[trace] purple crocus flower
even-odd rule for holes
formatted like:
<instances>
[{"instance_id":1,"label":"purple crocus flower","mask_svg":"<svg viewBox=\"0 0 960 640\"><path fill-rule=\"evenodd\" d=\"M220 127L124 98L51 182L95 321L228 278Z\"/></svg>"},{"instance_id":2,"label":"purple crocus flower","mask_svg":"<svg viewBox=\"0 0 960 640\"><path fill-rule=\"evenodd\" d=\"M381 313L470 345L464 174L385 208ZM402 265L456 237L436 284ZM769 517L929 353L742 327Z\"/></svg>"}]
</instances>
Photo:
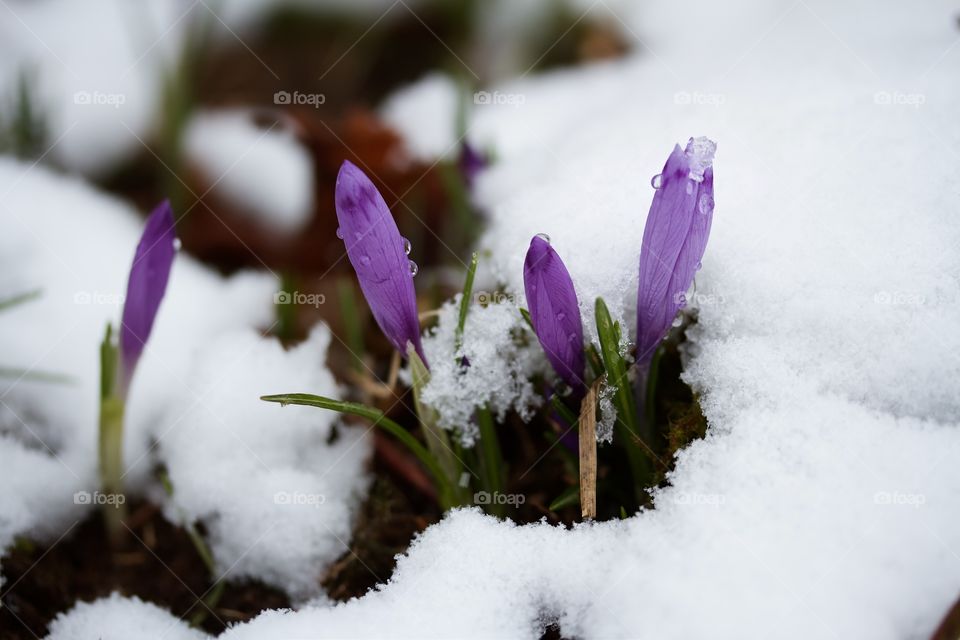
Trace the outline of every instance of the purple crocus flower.
<instances>
[{"instance_id":1,"label":"purple crocus flower","mask_svg":"<svg viewBox=\"0 0 960 640\"><path fill-rule=\"evenodd\" d=\"M639 283L637 307L637 362L642 366L648 365L657 347L668 331L678 311L686 305L686 293L691 285L705 250L714 211L712 163L717 144L704 137L690 139L685 149L675 146L662 171L653 181L656 191L646 222L639 264Z\"/></svg>"},{"instance_id":2,"label":"purple crocus flower","mask_svg":"<svg viewBox=\"0 0 960 640\"><path fill-rule=\"evenodd\" d=\"M160 305L165 293L176 250L176 239L173 212L169 201L164 200L150 213L135 253L134 260L130 270L119 338L123 389L127 387L150 334Z\"/></svg>"},{"instance_id":3,"label":"purple crocus flower","mask_svg":"<svg viewBox=\"0 0 960 640\"><path fill-rule=\"evenodd\" d=\"M536 335L549 361L556 372L579 398L585 391L584 375L585 359L583 347L583 331L578 302L572 280L564 264L548 240L538 234L531 241L524 264L524 284L529 312Z\"/></svg>"},{"instance_id":4,"label":"purple crocus flower","mask_svg":"<svg viewBox=\"0 0 960 640\"><path fill-rule=\"evenodd\" d=\"M335 203L339 223L338 236L344 240L349 259L357 275L362 291L379 326L394 347L406 357L408 344L412 344L420 358L426 362L421 345L420 328L413 279L414 268L407 256L408 244L402 237L385 201L370 179L357 167L349 161L344 161L338 175L335 192Z\"/></svg>"},{"instance_id":5,"label":"purple crocus flower","mask_svg":"<svg viewBox=\"0 0 960 640\"><path fill-rule=\"evenodd\" d=\"M458 161L458 167L468 189L472 189L477 175L488 165L488 158L464 139L460 149Z\"/></svg>"}]
</instances>

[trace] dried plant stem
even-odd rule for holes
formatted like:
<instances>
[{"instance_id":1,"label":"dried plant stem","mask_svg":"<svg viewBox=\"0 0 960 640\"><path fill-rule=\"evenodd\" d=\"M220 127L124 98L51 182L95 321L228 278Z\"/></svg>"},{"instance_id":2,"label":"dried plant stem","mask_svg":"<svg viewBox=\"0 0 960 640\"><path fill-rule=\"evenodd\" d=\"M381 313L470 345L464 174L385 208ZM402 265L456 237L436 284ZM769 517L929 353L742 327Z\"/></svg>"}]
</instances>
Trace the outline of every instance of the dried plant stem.
<instances>
[{"instance_id":1,"label":"dried plant stem","mask_svg":"<svg viewBox=\"0 0 960 640\"><path fill-rule=\"evenodd\" d=\"M596 430L596 408L598 388L603 379L598 379L590 388L582 402L579 421L579 461L580 495L581 512L584 519L592 519L596 518L597 508L596 490L597 484L597 453Z\"/></svg>"}]
</instances>

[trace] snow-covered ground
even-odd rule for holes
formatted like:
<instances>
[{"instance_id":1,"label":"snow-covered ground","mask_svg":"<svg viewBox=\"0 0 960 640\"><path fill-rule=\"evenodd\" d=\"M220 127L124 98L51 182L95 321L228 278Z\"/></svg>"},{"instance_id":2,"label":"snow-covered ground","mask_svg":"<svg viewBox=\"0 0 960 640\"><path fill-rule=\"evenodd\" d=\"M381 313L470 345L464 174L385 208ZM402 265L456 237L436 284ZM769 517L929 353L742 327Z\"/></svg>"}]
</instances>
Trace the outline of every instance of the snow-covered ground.
<instances>
[{"instance_id":1,"label":"snow-covered ground","mask_svg":"<svg viewBox=\"0 0 960 640\"><path fill-rule=\"evenodd\" d=\"M130 390L125 431L125 481L130 497L147 492L166 505L170 519L204 523L221 573L234 577L255 576L298 597L317 596L316 576L343 552L359 497L366 488L366 460L372 448L362 429L340 428L337 443L326 444L336 416L298 406L281 411L258 400L261 394L302 386L336 398L340 390L324 364L331 333L323 324L316 327L308 341L289 351L259 333L273 326L276 280L268 274L242 273L225 280L183 254L177 256L156 324ZM39 289L39 298L0 313L0 368L70 376L69 382L49 383L26 377L0 377L0 463L5 479L0 499L0 548L6 549L19 534L50 543L67 535L94 508L99 384L99 346L107 321L118 323L127 274L142 224L128 206L80 182L44 169L0 159L0 298ZM171 501L149 481L157 464L166 466L175 491Z\"/></svg>"},{"instance_id":2,"label":"snow-covered ground","mask_svg":"<svg viewBox=\"0 0 960 640\"><path fill-rule=\"evenodd\" d=\"M640 240L655 176L674 143L705 134L719 143L715 166L716 210L711 239L691 304L699 315L684 376L700 394L709 435L682 452L669 487L656 495L656 509L623 520L561 529L542 524L517 526L467 510L455 512L418 538L386 585L352 602L264 614L221 635L226 640L302 637L538 637L545 622L558 621L565 636L592 638L926 638L960 591L960 468L953 462L960 449L960 231L959 87L960 39L954 3L786 1L682 4L665 0L640 4L599 2L593 10L610 13L637 47L637 55L620 62L526 78L494 88L502 104L477 104L469 133L472 142L497 149L498 164L479 179L476 197L492 221L481 245L491 250L496 273L515 291L521 291L522 258L533 233L546 232L569 268L585 310L599 294L631 328ZM445 148L436 136L437 110L424 103L424 121L409 117L404 132L418 151ZM96 608L104 625L129 619L140 603L114 600ZM91 608L84 607L60 620L51 638L69 638L91 620ZM417 114L416 106L392 105L393 113ZM409 93L410 99L427 99L437 91ZM35 491L38 481L15 486L17 491Z\"/></svg>"}]
</instances>

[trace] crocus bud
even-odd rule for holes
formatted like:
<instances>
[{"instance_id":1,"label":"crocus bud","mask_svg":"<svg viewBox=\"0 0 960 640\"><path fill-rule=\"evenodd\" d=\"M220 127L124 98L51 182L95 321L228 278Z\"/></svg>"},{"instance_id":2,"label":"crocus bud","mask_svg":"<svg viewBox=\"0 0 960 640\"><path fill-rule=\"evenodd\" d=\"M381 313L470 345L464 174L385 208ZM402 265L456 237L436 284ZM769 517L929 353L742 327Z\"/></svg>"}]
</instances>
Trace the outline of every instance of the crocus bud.
<instances>
[{"instance_id":1,"label":"crocus bud","mask_svg":"<svg viewBox=\"0 0 960 640\"><path fill-rule=\"evenodd\" d=\"M458 168L468 189L472 189L477 175L488 165L488 160L487 156L479 151L465 139L464 139L461 145L458 161Z\"/></svg>"},{"instance_id":2,"label":"crocus bud","mask_svg":"<svg viewBox=\"0 0 960 640\"><path fill-rule=\"evenodd\" d=\"M704 137L690 139L685 149L675 146L662 171L652 182L656 190L646 222L640 255L637 309L637 363L642 366L648 365L658 345L668 332L676 315L686 304L686 293L691 285L704 253L711 225L714 207L712 164L717 144Z\"/></svg>"},{"instance_id":3,"label":"crocus bud","mask_svg":"<svg viewBox=\"0 0 960 640\"><path fill-rule=\"evenodd\" d=\"M577 298L571 277L561 259L545 237L538 235L531 240L524 264L524 285L528 308L535 333L547 357L557 374L579 397L586 391L583 379L585 363L582 325Z\"/></svg>"},{"instance_id":4,"label":"crocus bud","mask_svg":"<svg viewBox=\"0 0 960 640\"><path fill-rule=\"evenodd\" d=\"M135 253L134 260L130 270L120 332L120 358L122 373L120 380L124 390L128 387L131 378L151 332L160 305L165 293L176 250L176 239L173 212L169 201L165 200L150 213Z\"/></svg>"},{"instance_id":5,"label":"crocus bud","mask_svg":"<svg viewBox=\"0 0 960 640\"><path fill-rule=\"evenodd\" d=\"M420 358L426 362L422 349L413 277L416 267L407 257L408 243L401 235L385 201L370 179L357 167L349 161L344 161L338 175L335 192L335 203L339 223L338 236L343 239L349 259L357 275L361 289L380 328L391 343L405 357L408 343L412 344Z\"/></svg>"}]
</instances>

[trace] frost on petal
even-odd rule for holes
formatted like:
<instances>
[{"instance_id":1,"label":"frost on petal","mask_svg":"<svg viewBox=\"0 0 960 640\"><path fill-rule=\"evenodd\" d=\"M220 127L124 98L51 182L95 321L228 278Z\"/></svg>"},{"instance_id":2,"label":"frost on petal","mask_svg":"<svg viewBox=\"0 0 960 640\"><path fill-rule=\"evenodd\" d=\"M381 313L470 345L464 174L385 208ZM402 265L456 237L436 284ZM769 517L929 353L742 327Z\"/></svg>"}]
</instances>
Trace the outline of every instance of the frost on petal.
<instances>
[{"instance_id":1,"label":"frost on petal","mask_svg":"<svg viewBox=\"0 0 960 640\"><path fill-rule=\"evenodd\" d=\"M403 239L384 199L369 178L357 166L345 160L337 177L335 201L341 236L345 243L348 256L373 315L384 334L401 354L405 354L407 342L413 344L418 354L426 361L423 355L413 278Z\"/></svg>"},{"instance_id":2,"label":"frost on petal","mask_svg":"<svg viewBox=\"0 0 960 640\"><path fill-rule=\"evenodd\" d=\"M713 214L713 176L712 163L716 145L706 138L691 138L684 151L677 145L667 160L646 221L640 257L637 309L637 361L642 365L648 363L660 341L668 331L677 312L686 304L685 295L690 286L705 249Z\"/></svg>"},{"instance_id":3,"label":"frost on petal","mask_svg":"<svg viewBox=\"0 0 960 640\"><path fill-rule=\"evenodd\" d=\"M128 383L152 330L155 318L165 293L176 250L175 244L176 240L173 212L169 201L165 200L155 208L148 218L131 266L123 310L120 334L120 347L124 379Z\"/></svg>"},{"instance_id":4,"label":"frost on petal","mask_svg":"<svg viewBox=\"0 0 960 640\"><path fill-rule=\"evenodd\" d=\"M531 240L524 264L524 285L528 308L537 337L549 361L561 379L577 393L582 394L585 390L583 379L585 360L583 345L583 331L577 298L572 280L563 262L547 240L538 235Z\"/></svg>"}]
</instances>

